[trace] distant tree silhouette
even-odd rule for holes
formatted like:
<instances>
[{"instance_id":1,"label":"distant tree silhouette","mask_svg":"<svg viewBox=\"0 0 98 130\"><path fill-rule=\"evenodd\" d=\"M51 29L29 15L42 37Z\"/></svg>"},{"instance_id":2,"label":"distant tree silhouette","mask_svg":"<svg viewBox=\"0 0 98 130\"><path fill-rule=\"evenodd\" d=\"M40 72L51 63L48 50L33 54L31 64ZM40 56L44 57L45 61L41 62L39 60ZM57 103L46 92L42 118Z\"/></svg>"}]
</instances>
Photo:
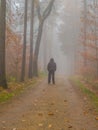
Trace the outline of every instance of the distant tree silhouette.
<instances>
[{"instance_id":1,"label":"distant tree silhouette","mask_svg":"<svg viewBox=\"0 0 98 130\"><path fill-rule=\"evenodd\" d=\"M26 60L26 48L27 40L26 42L27 38L27 34L26 36L27 32L27 10L28 4L28 0L25 0L25 7L24 11L25 9L24 14L24 32L23 45L23 50L22 63L21 77L21 81L24 81L25 76L25 72Z\"/></svg>"},{"instance_id":2,"label":"distant tree silhouette","mask_svg":"<svg viewBox=\"0 0 98 130\"><path fill-rule=\"evenodd\" d=\"M39 25L37 39L36 41L34 54L33 61L33 74L34 76L38 76L38 58L40 47L41 38L43 29L44 22L50 14L51 13L53 4L55 0L51 0L47 7L44 11L43 14L41 14L39 0L36 0L37 9L39 21Z\"/></svg>"},{"instance_id":3,"label":"distant tree silhouette","mask_svg":"<svg viewBox=\"0 0 98 130\"><path fill-rule=\"evenodd\" d=\"M29 65L29 72L28 77L31 78L33 77L33 32L34 18L34 0L31 0L31 17L30 30L30 52Z\"/></svg>"},{"instance_id":4,"label":"distant tree silhouette","mask_svg":"<svg viewBox=\"0 0 98 130\"><path fill-rule=\"evenodd\" d=\"M5 34L6 30L5 32L6 26L6 0L1 0L1 1L0 5L1 3L0 8L0 86L1 86L6 89L7 88L8 88L6 79L6 75L5 68L6 68L5 61Z\"/></svg>"}]
</instances>

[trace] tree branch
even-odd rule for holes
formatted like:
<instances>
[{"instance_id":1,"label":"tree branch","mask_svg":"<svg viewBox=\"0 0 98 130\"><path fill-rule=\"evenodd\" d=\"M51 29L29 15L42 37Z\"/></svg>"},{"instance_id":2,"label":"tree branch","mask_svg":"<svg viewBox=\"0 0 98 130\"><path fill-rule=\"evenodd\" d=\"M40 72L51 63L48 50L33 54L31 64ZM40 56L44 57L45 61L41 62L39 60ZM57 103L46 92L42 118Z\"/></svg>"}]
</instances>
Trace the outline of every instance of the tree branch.
<instances>
[{"instance_id":1,"label":"tree branch","mask_svg":"<svg viewBox=\"0 0 98 130\"><path fill-rule=\"evenodd\" d=\"M37 10L39 22L42 18L40 9L40 5L39 0L35 0L35 3Z\"/></svg>"},{"instance_id":2,"label":"tree branch","mask_svg":"<svg viewBox=\"0 0 98 130\"><path fill-rule=\"evenodd\" d=\"M43 20L44 20L50 15L52 8L53 4L55 0L51 0L49 4L45 10L43 14Z\"/></svg>"}]
</instances>

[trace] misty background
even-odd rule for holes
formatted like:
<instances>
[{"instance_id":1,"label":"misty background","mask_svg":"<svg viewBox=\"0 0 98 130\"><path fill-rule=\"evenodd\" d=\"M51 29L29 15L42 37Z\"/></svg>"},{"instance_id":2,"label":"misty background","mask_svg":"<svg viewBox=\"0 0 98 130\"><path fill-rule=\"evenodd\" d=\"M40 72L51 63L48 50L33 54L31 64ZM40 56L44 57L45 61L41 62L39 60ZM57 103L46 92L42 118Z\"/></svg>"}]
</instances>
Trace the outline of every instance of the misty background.
<instances>
[{"instance_id":1,"label":"misty background","mask_svg":"<svg viewBox=\"0 0 98 130\"><path fill-rule=\"evenodd\" d=\"M75 49L77 49L78 45L77 45L79 41L80 29L81 24L80 23L80 13L81 7L80 0L70 0L72 1L65 0L61 0L59 1L55 1L55 3L56 9L54 6L54 11L53 9L52 13L47 19L44 26L42 38L41 43L41 47L39 59L40 68L41 70L45 70L47 69L47 65L50 59L50 58L54 58L56 63L57 63L57 74L59 74L68 75L73 74L75 65L74 63L75 53ZM53 14L54 12L55 16Z\"/></svg>"}]
</instances>

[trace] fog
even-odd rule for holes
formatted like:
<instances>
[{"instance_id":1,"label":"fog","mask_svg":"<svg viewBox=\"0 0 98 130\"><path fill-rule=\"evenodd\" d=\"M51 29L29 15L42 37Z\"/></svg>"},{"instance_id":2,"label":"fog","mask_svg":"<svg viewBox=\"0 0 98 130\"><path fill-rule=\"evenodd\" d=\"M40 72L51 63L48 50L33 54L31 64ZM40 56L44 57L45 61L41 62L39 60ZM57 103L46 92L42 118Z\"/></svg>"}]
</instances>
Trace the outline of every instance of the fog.
<instances>
[{"instance_id":1,"label":"fog","mask_svg":"<svg viewBox=\"0 0 98 130\"><path fill-rule=\"evenodd\" d=\"M44 28L43 30L43 34L41 42L41 49L39 59L40 68L41 70L45 70L47 69L47 65L50 59L50 58L54 58L55 61L57 65L57 74L62 75L68 75L73 74L75 65L74 62L75 54L75 50L77 46L79 39L80 31L79 33L80 27L80 2L82 1L78 0L69 0L71 1L66 0L62 0L60 1L55 1L56 11L55 16L51 14L45 22ZM55 13L55 12L51 12L54 13Z\"/></svg>"},{"instance_id":2,"label":"fog","mask_svg":"<svg viewBox=\"0 0 98 130\"><path fill-rule=\"evenodd\" d=\"M54 58L55 61L57 65L57 69L56 73L59 75L66 75L68 76L73 74L75 70L75 57L79 43L80 32L81 24L80 20L81 14L81 10L83 10L81 0L55 0L52 6L52 8L50 12L48 17L45 20L42 26L42 32L39 34L43 37L41 37L41 42L37 43L37 40L40 39L38 36L40 21L38 17L37 5L35 3L33 9L35 10L31 12L32 2L31 0L28 0L27 15L27 22L24 18L25 10L25 5L23 1L24 0L19 0L15 1L13 0L9 0L11 1L7 1L8 12L7 13L7 25L12 31L11 36L10 37L11 41L8 40L7 48L6 59L10 59L10 61L7 61L7 66L6 70L8 75L12 75L18 78L21 74L21 70L24 65L24 71L26 71L26 75L28 78L28 70L33 70L32 73L34 73L33 71L37 68L38 71L35 72L38 72L43 71L47 72L47 65L50 59L50 58ZM50 0L41 0L39 4L40 6L40 14L42 15L47 7L48 7ZM25 60L25 64L23 65L22 66L23 56L24 43L26 44L25 51L26 53L24 54L26 58L24 58ZM18 48L19 48L17 52L17 50L12 53L11 51L13 51L13 47ZM31 43L32 42L33 49L32 50L32 54L30 53ZM15 40L14 41L14 36L12 34L14 34L19 41ZM34 63L34 58L37 57L35 61L39 62L38 63ZM30 55L31 54L33 60L29 59ZM13 64L13 66L16 66L16 70L15 67L11 67L10 64ZM29 64L32 64L30 69L29 68ZM34 15L33 20L31 18L32 15ZM24 25L24 20L25 22L28 25ZM35 66L36 68L32 68ZM31 26L32 23L32 28ZM23 31L26 30L25 32Z\"/></svg>"}]
</instances>

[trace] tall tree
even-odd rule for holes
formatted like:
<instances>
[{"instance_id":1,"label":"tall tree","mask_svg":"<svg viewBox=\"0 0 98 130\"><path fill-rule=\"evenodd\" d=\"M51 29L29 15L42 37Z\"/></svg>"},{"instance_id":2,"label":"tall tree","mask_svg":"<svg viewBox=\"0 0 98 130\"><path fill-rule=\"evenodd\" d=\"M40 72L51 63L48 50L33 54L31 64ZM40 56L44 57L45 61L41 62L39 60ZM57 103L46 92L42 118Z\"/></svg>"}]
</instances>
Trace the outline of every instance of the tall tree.
<instances>
[{"instance_id":1,"label":"tall tree","mask_svg":"<svg viewBox=\"0 0 98 130\"><path fill-rule=\"evenodd\" d=\"M84 0L84 20L85 18L84 25L84 52L86 56L87 54L87 45L86 47L87 39L87 0ZM88 65L87 64L87 59L88 58L84 57L84 66Z\"/></svg>"},{"instance_id":2,"label":"tall tree","mask_svg":"<svg viewBox=\"0 0 98 130\"><path fill-rule=\"evenodd\" d=\"M1 86L6 89L7 87L8 89L6 78L6 72L5 69L6 71L5 67L6 69L5 60L5 40L6 34L5 36L6 30L5 32L6 28L6 0L1 0L0 3L1 1L0 6L0 86Z\"/></svg>"},{"instance_id":3,"label":"tall tree","mask_svg":"<svg viewBox=\"0 0 98 130\"><path fill-rule=\"evenodd\" d=\"M24 11L25 9L24 14L24 33L23 46L23 50L22 63L21 77L21 81L24 81L25 76L25 72L26 60L26 49L27 35L27 12L28 4L28 0L25 0L25 7Z\"/></svg>"},{"instance_id":4,"label":"tall tree","mask_svg":"<svg viewBox=\"0 0 98 130\"><path fill-rule=\"evenodd\" d=\"M33 32L34 18L34 0L31 0L31 18L30 31L30 52L29 65L29 76L28 74L29 78L31 78L33 77Z\"/></svg>"},{"instance_id":5,"label":"tall tree","mask_svg":"<svg viewBox=\"0 0 98 130\"><path fill-rule=\"evenodd\" d=\"M38 17L39 21L39 25L37 38L35 48L33 60L33 72L34 76L38 76L38 58L40 46L41 39L43 28L44 22L50 14L52 9L53 4L55 0L51 0L48 5L46 9L44 10L43 14L41 14L39 0L36 0L37 2L36 1L37 5Z\"/></svg>"}]
</instances>

